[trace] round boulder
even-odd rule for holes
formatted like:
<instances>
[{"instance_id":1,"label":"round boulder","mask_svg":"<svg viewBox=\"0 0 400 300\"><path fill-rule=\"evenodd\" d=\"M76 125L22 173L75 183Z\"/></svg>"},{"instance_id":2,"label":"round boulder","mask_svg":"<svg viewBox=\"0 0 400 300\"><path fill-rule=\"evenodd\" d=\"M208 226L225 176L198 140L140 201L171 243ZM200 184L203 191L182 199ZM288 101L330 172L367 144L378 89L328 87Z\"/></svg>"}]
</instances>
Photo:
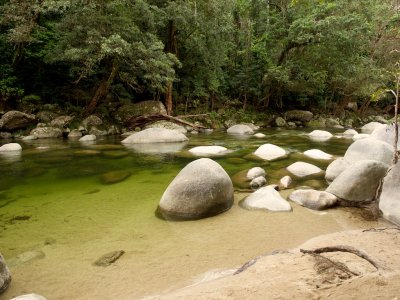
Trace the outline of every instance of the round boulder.
<instances>
[{"instance_id":1,"label":"round boulder","mask_svg":"<svg viewBox=\"0 0 400 300\"><path fill-rule=\"evenodd\" d=\"M18 111L9 111L3 115L0 120L0 129L3 129L7 131L11 131L21 129L27 128L28 126L36 124L38 121L35 116L35 115L28 114Z\"/></svg>"},{"instance_id":2,"label":"round boulder","mask_svg":"<svg viewBox=\"0 0 400 300\"><path fill-rule=\"evenodd\" d=\"M392 159L393 153L393 147L387 143L382 141L369 138L366 139L358 140L351 144L345 153L344 157L348 162L352 163L363 160L373 160L382 162L386 164L390 164Z\"/></svg>"},{"instance_id":3,"label":"round boulder","mask_svg":"<svg viewBox=\"0 0 400 300\"><path fill-rule=\"evenodd\" d=\"M145 129L150 128L163 128L173 130L175 130L183 134L187 133L187 129L186 128L175 123L163 120L152 123L146 126Z\"/></svg>"},{"instance_id":4,"label":"round boulder","mask_svg":"<svg viewBox=\"0 0 400 300\"><path fill-rule=\"evenodd\" d=\"M341 173L350 165L350 162L349 162L343 158L339 158L335 160L327 167L325 175L325 178L327 182L331 182Z\"/></svg>"},{"instance_id":5,"label":"round boulder","mask_svg":"<svg viewBox=\"0 0 400 300\"><path fill-rule=\"evenodd\" d=\"M371 138L382 141L387 143L393 147L394 143L395 133L395 125L384 125L375 129L371 134ZM398 138L397 147L400 148L400 131L398 134Z\"/></svg>"},{"instance_id":6,"label":"round boulder","mask_svg":"<svg viewBox=\"0 0 400 300\"><path fill-rule=\"evenodd\" d=\"M290 187L288 186L290 186L292 182L292 178L291 177L287 175L287 176L282 177L279 182L279 185L280 189L286 189Z\"/></svg>"},{"instance_id":7,"label":"round boulder","mask_svg":"<svg viewBox=\"0 0 400 300\"><path fill-rule=\"evenodd\" d=\"M8 287L11 281L11 275L8 268L2 255L0 253L0 294L4 292Z\"/></svg>"},{"instance_id":8,"label":"round boulder","mask_svg":"<svg viewBox=\"0 0 400 300\"><path fill-rule=\"evenodd\" d=\"M36 136L38 139L51 138L58 138L62 136L62 132L59 128L51 127L37 127L30 132L30 135Z\"/></svg>"},{"instance_id":9,"label":"round boulder","mask_svg":"<svg viewBox=\"0 0 400 300\"><path fill-rule=\"evenodd\" d=\"M254 190L259 188L265 185L267 182L266 178L264 176L260 176L251 180L250 184L250 188Z\"/></svg>"},{"instance_id":10,"label":"round boulder","mask_svg":"<svg viewBox=\"0 0 400 300\"><path fill-rule=\"evenodd\" d=\"M4 145L0 147L0 152L8 152L21 151L22 149L22 147L17 143L7 143L9 144L4 144Z\"/></svg>"},{"instance_id":11,"label":"round boulder","mask_svg":"<svg viewBox=\"0 0 400 300\"><path fill-rule=\"evenodd\" d=\"M260 176L261 176L265 177L266 173L264 169L260 167L254 167L247 172L246 177L251 180L252 180Z\"/></svg>"},{"instance_id":12,"label":"round boulder","mask_svg":"<svg viewBox=\"0 0 400 300\"><path fill-rule=\"evenodd\" d=\"M77 129L73 129L68 135L68 138L80 138L82 137L82 133L81 131Z\"/></svg>"},{"instance_id":13,"label":"round boulder","mask_svg":"<svg viewBox=\"0 0 400 300\"><path fill-rule=\"evenodd\" d=\"M275 125L278 127L286 127L287 125L287 124L284 118L281 117L277 117L275 120Z\"/></svg>"},{"instance_id":14,"label":"round boulder","mask_svg":"<svg viewBox=\"0 0 400 300\"><path fill-rule=\"evenodd\" d=\"M278 146L271 144L264 144L259 147L254 153L254 154L262 159L267 160L272 160L287 156L287 151L284 149Z\"/></svg>"},{"instance_id":15,"label":"round boulder","mask_svg":"<svg viewBox=\"0 0 400 300\"><path fill-rule=\"evenodd\" d=\"M289 197L290 200L295 202L302 206L315 210L321 210L326 209L335 205L338 200L336 196L327 192L323 191L318 191L310 189L298 189L292 193Z\"/></svg>"},{"instance_id":16,"label":"round boulder","mask_svg":"<svg viewBox=\"0 0 400 300\"><path fill-rule=\"evenodd\" d=\"M189 140L185 135L174 130L167 129L163 128L150 128L133 134L126 138L121 142L124 144L132 144L155 143L178 142L184 142Z\"/></svg>"},{"instance_id":17,"label":"round boulder","mask_svg":"<svg viewBox=\"0 0 400 300\"><path fill-rule=\"evenodd\" d=\"M308 157L319 160L330 160L334 157L330 154L329 154L317 149L312 149L304 152L304 156L305 155Z\"/></svg>"},{"instance_id":18,"label":"round boulder","mask_svg":"<svg viewBox=\"0 0 400 300\"><path fill-rule=\"evenodd\" d=\"M343 134L343 136L347 137L351 137L358 134L358 132L356 130L352 129L347 129Z\"/></svg>"},{"instance_id":19,"label":"round boulder","mask_svg":"<svg viewBox=\"0 0 400 300\"><path fill-rule=\"evenodd\" d=\"M291 111L287 111L284 115L287 121L299 121L305 123L311 121L313 117L313 113L309 111L299 110L289 110Z\"/></svg>"},{"instance_id":20,"label":"round boulder","mask_svg":"<svg viewBox=\"0 0 400 300\"><path fill-rule=\"evenodd\" d=\"M379 207L382 212L384 217L390 221L400 226L400 189L399 185L400 181L400 163L397 163L388 173L383 182L382 190L380 198Z\"/></svg>"},{"instance_id":21,"label":"round boulder","mask_svg":"<svg viewBox=\"0 0 400 300\"><path fill-rule=\"evenodd\" d=\"M364 133L368 133L369 134L373 132L376 129L380 127L384 127L385 125L381 123L377 122L370 122L361 127L361 131Z\"/></svg>"},{"instance_id":22,"label":"round boulder","mask_svg":"<svg viewBox=\"0 0 400 300\"><path fill-rule=\"evenodd\" d=\"M96 135L91 134L87 134L89 135L86 135L80 138L79 141L82 142L89 142L96 141Z\"/></svg>"},{"instance_id":23,"label":"round boulder","mask_svg":"<svg viewBox=\"0 0 400 300\"><path fill-rule=\"evenodd\" d=\"M328 187L326 191L336 196L341 199L351 202L368 202L374 199L379 182L385 175L388 168L388 165L378 161L372 160L362 160L355 163L349 168L343 171Z\"/></svg>"},{"instance_id":24,"label":"round boulder","mask_svg":"<svg viewBox=\"0 0 400 300\"><path fill-rule=\"evenodd\" d=\"M220 146L199 146L191 149L188 151L195 155L199 156L203 156L222 155L226 154L229 152L227 148Z\"/></svg>"},{"instance_id":25,"label":"round boulder","mask_svg":"<svg viewBox=\"0 0 400 300\"><path fill-rule=\"evenodd\" d=\"M315 174L320 173L322 170L318 167L314 165L304 162L296 162L287 167L287 170L292 174L298 177L304 177Z\"/></svg>"},{"instance_id":26,"label":"round boulder","mask_svg":"<svg viewBox=\"0 0 400 300\"><path fill-rule=\"evenodd\" d=\"M291 211L292 209L289 203L285 199L281 197L280 192L276 191L275 186L270 185L270 186L263 187L254 192L239 203L244 208L250 210L259 210L280 211Z\"/></svg>"},{"instance_id":27,"label":"round boulder","mask_svg":"<svg viewBox=\"0 0 400 300\"><path fill-rule=\"evenodd\" d=\"M229 128L228 127L227 133L230 134L241 135L250 134L254 134L254 133L253 129L249 126L244 124L236 124L238 125L234 125Z\"/></svg>"},{"instance_id":28,"label":"round boulder","mask_svg":"<svg viewBox=\"0 0 400 300\"><path fill-rule=\"evenodd\" d=\"M164 219L181 220L199 219L219 214L229 209L233 203L233 185L229 176L223 168L216 162L207 158L201 158L190 163L183 168L166 189L161 199L156 214Z\"/></svg>"},{"instance_id":29,"label":"round boulder","mask_svg":"<svg viewBox=\"0 0 400 300\"><path fill-rule=\"evenodd\" d=\"M308 134L308 136L312 139L322 141L328 140L329 139L333 136L330 132L322 130L315 130Z\"/></svg>"}]
</instances>

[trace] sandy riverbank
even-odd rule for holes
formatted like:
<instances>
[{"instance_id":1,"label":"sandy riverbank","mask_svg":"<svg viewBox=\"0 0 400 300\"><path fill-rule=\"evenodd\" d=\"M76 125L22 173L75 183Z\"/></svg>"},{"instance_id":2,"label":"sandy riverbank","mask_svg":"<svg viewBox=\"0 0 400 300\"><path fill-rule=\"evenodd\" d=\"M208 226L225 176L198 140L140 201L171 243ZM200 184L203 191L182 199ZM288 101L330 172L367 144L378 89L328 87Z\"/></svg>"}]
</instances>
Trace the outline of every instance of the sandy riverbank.
<instances>
[{"instance_id":1,"label":"sandy riverbank","mask_svg":"<svg viewBox=\"0 0 400 300\"><path fill-rule=\"evenodd\" d=\"M255 263L239 274L233 275L233 270L223 277L194 285L162 295L155 296L149 299L397 299L400 295L400 229L392 226L378 229L346 231L324 235L311 239L298 247L287 251L283 250L276 253L259 257ZM379 263L381 268L377 269L364 259L353 254L341 252L324 253L323 256L339 263L334 268L323 258L301 253L300 249L312 249L341 245L353 247L360 250ZM352 272L359 275L352 275L340 270L341 262Z\"/></svg>"}]
</instances>

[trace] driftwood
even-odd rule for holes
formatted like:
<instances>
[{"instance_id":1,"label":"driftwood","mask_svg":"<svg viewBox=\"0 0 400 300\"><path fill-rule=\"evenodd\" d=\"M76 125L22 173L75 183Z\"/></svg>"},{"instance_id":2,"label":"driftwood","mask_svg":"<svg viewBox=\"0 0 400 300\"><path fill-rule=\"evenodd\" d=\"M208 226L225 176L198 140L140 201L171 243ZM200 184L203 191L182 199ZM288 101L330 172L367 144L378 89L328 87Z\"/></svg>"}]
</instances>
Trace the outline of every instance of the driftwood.
<instances>
[{"instance_id":1,"label":"driftwood","mask_svg":"<svg viewBox=\"0 0 400 300\"><path fill-rule=\"evenodd\" d=\"M349 246L337 245L339 246L324 247L312 250L308 250L300 249L300 252L313 255L314 254L318 254L330 252L344 252L351 253L362 258L367 261L374 266L377 270L381 269L385 269L379 263L370 257L364 252L357 249L353 247Z\"/></svg>"},{"instance_id":2,"label":"driftwood","mask_svg":"<svg viewBox=\"0 0 400 300\"><path fill-rule=\"evenodd\" d=\"M126 122L126 126L130 129L134 129L136 127L144 127L146 124L151 123L162 120L173 121L171 122L177 123L182 125L186 125L196 129L206 129L208 128L201 125L198 125L188 122L176 117L171 116L164 114L152 114L154 115L140 116L136 117L132 117Z\"/></svg>"}]
</instances>

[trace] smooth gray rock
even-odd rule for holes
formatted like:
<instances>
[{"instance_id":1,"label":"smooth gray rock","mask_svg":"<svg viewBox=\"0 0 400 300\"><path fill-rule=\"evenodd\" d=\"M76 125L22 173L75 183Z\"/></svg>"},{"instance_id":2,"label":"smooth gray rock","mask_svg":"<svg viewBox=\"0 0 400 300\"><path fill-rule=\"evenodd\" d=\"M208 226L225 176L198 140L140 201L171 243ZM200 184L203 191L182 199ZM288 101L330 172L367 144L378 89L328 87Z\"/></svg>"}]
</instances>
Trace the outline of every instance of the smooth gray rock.
<instances>
[{"instance_id":1,"label":"smooth gray rock","mask_svg":"<svg viewBox=\"0 0 400 300\"><path fill-rule=\"evenodd\" d=\"M30 132L30 135L36 136L38 139L53 138L58 138L62 136L62 132L59 128L51 127L37 127Z\"/></svg>"},{"instance_id":2,"label":"smooth gray rock","mask_svg":"<svg viewBox=\"0 0 400 300\"><path fill-rule=\"evenodd\" d=\"M347 137L351 137L358 134L358 132L356 130L352 129L347 129L344 133L343 131L343 135Z\"/></svg>"},{"instance_id":3,"label":"smooth gray rock","mask_svg":"<svg viewBox=\"0 0 400 300\"><path fill-rule=\"evenodd\" d=\"M363 160L373 160L382 162L386 164L390 164L392 160L393 153L393 149L390 145L385 142L378 140L369 138L365 139L358 140L351 144L344 155L344 159L349 162L352 163Z\"/></svg>"},{"instance_id":4,"label":"smooth gray rock","mask_svg":"<svg viewBox=\"0 0 400 300\"><path fill-rule=\"evenodd\" d=\"M335 160L327 167L325 175L325 178L328 183L332 182L332 181L350 165L350 162L349 162L343 158L339 158Z\"/></svg>"},{"instance_id":5,"label":"smooth gray rock","mask_svg":"<svg viewBox=\"0 0 400 300\"><path fill-rule=\"evenodd\" d=\"M7 143L9 144L5 144L0 147L0 152L13 152L17 151L18 152L22 151L22 147L17 143Z\"/></svg>"},{"instance_id":6,"label":"smooth gray rock","mask_svg":"<svg viewBox=\"0 0 400 300\"><path fill-rule=\"evenodd\" d=\"M355 141L368 138L370 137L370 134L362 133L360 134L356 134L352 136L352 140Z\"/></svg>"},{"instance_id":7,"label":"smooth gray rock","mask_svg":"<svg viewBox=\"0 0 400 300\"><path fill-rule=\"evenodd\" d=\"M328 187L326 191L336 196L341 199L352 202L367 202L373 200L375 196L377 187L378 187L380 181L386 173L389 166L387 164L373 160L362 160L355 163L349 168L343 171Z\"/></svg>"},{"instance_id":8,"label":"smooth gray rock","mask_svg":"<svg viewBox=\"0 0 400 300\"><path fill-rule=\"evenodd\" d=\"M393 147L394 143L395 133L395 126L393 125L382 125L384 126L380 126L377 128L372 132L370 137L374 139L382 141L387 143L391 146ZM397 144L398 150L400 147L400 131L399 129L398 138L399 138Z\"/></svg>"},{"instance_id":9,"label":"smooth gray rock","mask_svg":"<svg viewBox=\"0 0 400 300\"><path fill-rule=\"evenodd\" d=\"M38 121L35 116L35 115L28 114L18 111L8 111L1 117L0 122L0 129L3 129L7 131L11 131L21 129L27 128L29 126L36 124Z\"/></svg>"},{"instance_id":10,"label":"smooth gray rock","mask_svg":"<svg viewBox=\"0 0 400 300\"><path fill-rule=\"evenodd\" d=\"M254 190L259 188L265 185L267 182L266 178L263 176L259 176L251 180L250 184L249 184L251 188L252 189Z\"/></svg>"},{"instance_id":11,"label":"smooth gray rock","mask_svg":"<svg viewBox=\"0 0 400 300\"><path fill-rule=\"evenodd\" d=\"M254 134L254 133L253 129L249 126L244 124L236 124L238 125L234 125L229 128L228 127L227 133L230 134L244 135L249 134Z\"/></svg>"},{"instance_id":12,"label":"smooth gray rock","mask_svg":"<svg viewBox=\"0 0 400 300\"><path fill-rule=\"evenodd\" d=\"M292 164L286 168L290 173L298 177L303 177L319 173L322 171L320 168L314 165L304 162L297 162Z\"/></svg>"},{"instance_id":13,"label":"smooth gray rock","mask_svg":"<svg viewBox=\"0 0 400 300\"><path fill-rule=\"evenodd\" d=\"M400 226L400 163L398 163L392 167L392 168L384 179L380 198L379 207L382 212L384 217L388 220Z\"/></svg>"},{"instance_id":14,"label":"smooth gray rock","mask_svg":"<svg viewBox=\"0 0 400 300\"><path fill-rule=\"evenodd\" d=\"M189 140L185 135L174 130L167 129L163 128L150 128L133 134L126 138L121 142L124 144L132 144L153 143L157 143L178 142L184 142Z\"/></svg>"},{"instance_id":15,"label":"smooth gray rock","mask_svg":"<svg viewBox=\"0 0 400 300\"><path fill-rule=\"evenodd\" d=\"M46 300L48 299L40 295L32 293L33 294L27 294L19 296L16 297L11 299L12 300Z\"/></svg>"},{"instance_id":16,"label":"smooth gray rock","mask_svg":"<svg viewBox=\"0 0 400 300\"><path fill-rule=\"evenodd\" d=\"M265 177L266 173L264 169L260 167L253 167L247 172L246 177L251 180L256 178L260 176L261 176Z\"/></svg>"},{"instance_id":17,"label":"smooth gray rock","mask_svg":"<svg viewBox=\"0 0 400 300\"><path fill-rule=\"evenodd\" d=\"M284 149L278 146L271 144L263 144L254 152L254 156L255 155L262 159L267 160L272 160L287 156L287 151Z\"/></svg>"},{"instance_id":18,"label":"smooth gray rock","mask_svg":"<svg viewBox=\"0 0 400 300\"><path fill-rule=\"evenodd\" d=\"M290 187L288 186L290 186L292 182L292 178L291 177L287 175L287 176L282 177L279 182L279 185L280 189L286 189Z\"/></svg>"},{"instance_id":19,"label":"smooth gray rock","mask_svg":"<svg viewBox=\"0 0 400 300\"><path fill-rule=\"evenodd\" d=\"M364 133L370 134L371 133L376 129L380 127L384 126L384 124L377 122L370 122L361 127L361 131Z\"/></svg>"},{"instance_id":20,"label":"smooth gray rock","mask_svg":"<svg viewBox=\"0 0 400 300\"><path fill-rule=\"evenodd\" d=\"M27 135L29 136L24 136L22 139L22 140L27 141L37 140L38 138L37 136L31 135Z\"/></svg>"},{"instance_id":21,"label":"smooth gray rock","mask_svg":"<svg viewBox=\"0 0 400 300\"><path fill-rule=\"evenodd\" d=\"M318 149L312 149L304 152L304 156L305 155L308 157L319 160L329 160L333 159L333 157L332 155L322 151Z\"/></svg>"},{"instance_id":22,"label":"smooth gray rock","mask_svg":"<svg viewBox=\"0 0 400 300\"><path fill-rule=\"evenodd\" d=\"M329 139L332 138L333 135L330 132L322 130L315 130L308 134L308 135L311 139L319 141L324 141Z\"/></svg>"},{"instance_id":23,"label":"smooth gray rock","mask_svg":"<svg viewBox=\"0 0 400 300\"><path fill-rule=\"evenodd\" d=\"M292 209L289 203L283 198L281 196L277 190L276 192L275 186L267 186L259 189L254 192L243 200L240 204L243 208L251 210L255 210L255 209L259 210L280 211L291 211Z\"/></svg>"},{"instance_id":24,"label":"smooth gray rock","mask_svg":"<svg viewBox=\"0 0 400 300\"><path fill-rule=\"evenodd\" d=\"M79 141L82 142L89 142L96 141L97 137L96 139L96 135L91 134L87 134L89 135L86 135L80 138Z\"/></svg>"},{"instance_id":25,"label":"smooth gray rock","mask_svg":"<svg viewBox=\"0 0 400 300\"><path fill-rule=\"evenodd\" d=\"M183 168L166 189L160 201L157 211L157 215L167 219L179 219L184 220L205 218L211 216L221 213L229 209L233 203L233 185L229 176L223 168L216 162L207 158L201 158L190 163Z\"/></svg>"},{"instance_id":26,"label":"smooth gray rock","mask_svg":"<svg viewBox=\"0 0 400 300\"><path fill-rule=\"evenodd\" d=\"M195 155L200 156L207 156L218 155L222 155L226 154L230 152L227 148L220 146L199 146L191 149L188 151Z\"/></svg>"},{"instance_id":27,"label":"smooth gray rock","mask_svg":"<svg viewBox=\"0 0 400 300\"><path fill-rule=\"evenodd\" d=\"M337 203L338 199L335 195L329 193L324 191L318 191L310 189L298 189L292 193L289 197L290 200L295 202L305 207L315 210L321 210L326 209L333 206Z\"/></svg>"},{"instance_id":28,"label":"smooth gray rock","mask_svg":"<svg viewBox=\"0 0 400 300\"><path fill-rule=\"evenodd\" d=\"M254 137L259 138L264 138L267 136L265 134L261 133L257 133L253 135Z\"/></svg>"},{"instance_id":29,"label":"smooth gray rock","mask_svg":"<svg viewBox=\"0 0 400 300\"><path fill-rule=\"evenodd\" d=\"M9 270L7 266L3 256L0 253L0 294L2 294L8 287L11 281L11 275Z\"/></svg>"}]
</instances>

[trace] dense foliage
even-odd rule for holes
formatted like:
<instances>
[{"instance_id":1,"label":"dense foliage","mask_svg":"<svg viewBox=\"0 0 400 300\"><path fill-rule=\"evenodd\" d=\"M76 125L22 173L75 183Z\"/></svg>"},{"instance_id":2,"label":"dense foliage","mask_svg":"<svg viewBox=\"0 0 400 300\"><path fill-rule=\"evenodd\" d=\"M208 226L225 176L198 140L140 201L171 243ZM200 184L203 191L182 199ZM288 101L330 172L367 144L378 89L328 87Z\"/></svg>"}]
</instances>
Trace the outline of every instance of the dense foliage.
<instances>
[{"instance_id":1,"label":"dense foliage","mask_svg":"<svg viewBox=\"0 0 400 300\"><path fill-rule=\"evenodd\" d=\"M100 106L117 105L149 99L159 99L165 102L169 112L185 112L196 107L200 111L234 108L246 110L289 107L340 107L349 102L369 103L372 95L383 86L390 85L390 75L399 58L400 38L400 9L398 1L386 0L201 0L7 0L0 0L0 109L31 103L55 103L66 106L82 106L82 112L90 113Z\"/></svg>"}]
</instances>

